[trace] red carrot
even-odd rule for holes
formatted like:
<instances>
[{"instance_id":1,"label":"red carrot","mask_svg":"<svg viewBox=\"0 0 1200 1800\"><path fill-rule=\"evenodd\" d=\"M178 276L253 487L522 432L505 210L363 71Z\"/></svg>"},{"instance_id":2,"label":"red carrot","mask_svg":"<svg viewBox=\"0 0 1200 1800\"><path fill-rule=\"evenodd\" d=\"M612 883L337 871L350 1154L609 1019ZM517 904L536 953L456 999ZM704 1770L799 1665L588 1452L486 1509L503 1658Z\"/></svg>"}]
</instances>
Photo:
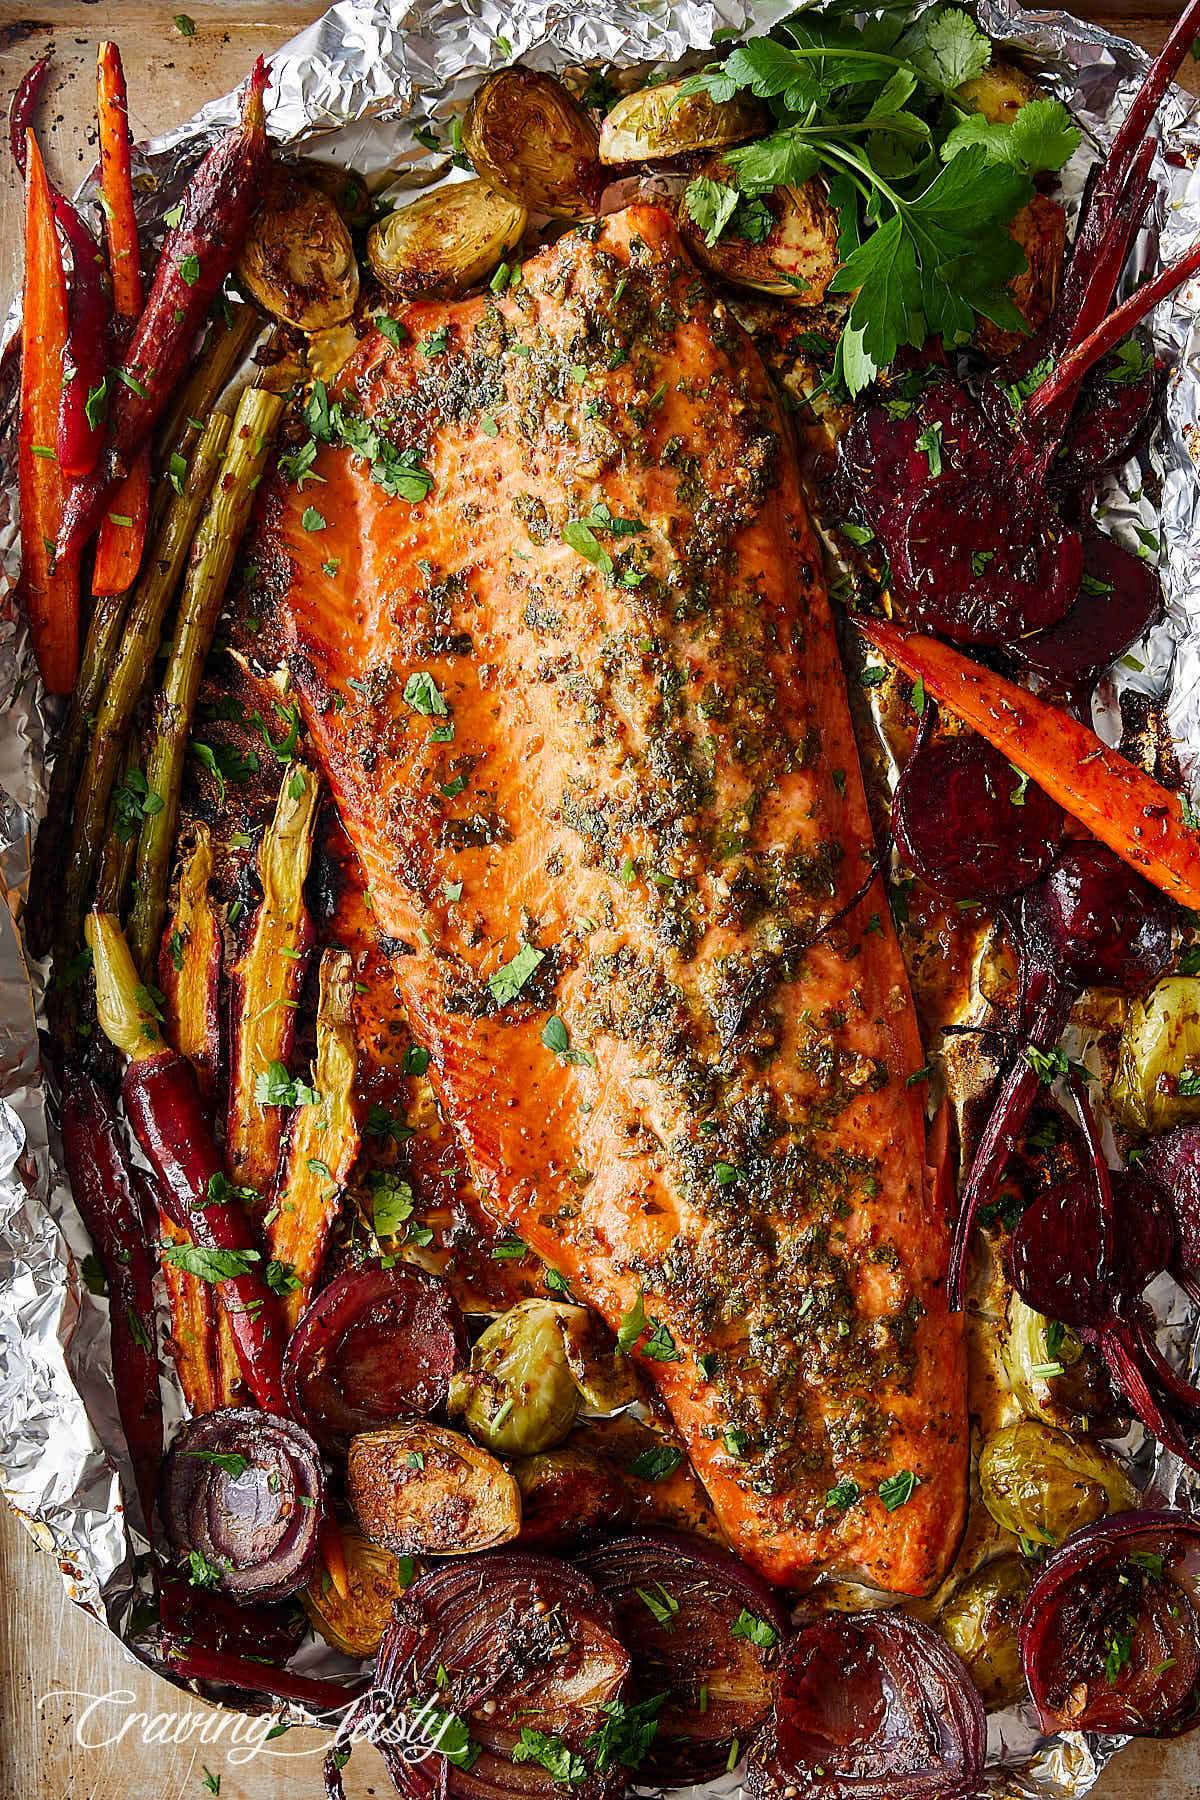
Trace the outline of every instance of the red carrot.
<instances>
[{"instance_id":1,"label":"red carrot","mask_svg":"<svg viewBox=\"0 0 1200 1800\"><path fill-rule=\"evenodd\" d=\"M131 172L131 149L125 79L117 45L106 41L99 46L97 67L100 173L116 321L123 338L131 332L143 310L144 294ZM125 592L136 577L143 556L149 505L150 449L145 445L115 494L99 530L91 589L96 596Z\"/></svg>"},{"instance_id":2,"label":"red carrot","mask_svg":"<svg viewBox=\"0 0 1200 1800\"><path fill-rule=\"evenodd\" d=\"M269 72L261 57L252 71L239 128L226 132L201 163L182 198L182 215L166 239L147 303L111 383L108 441L95 469L71 488L57 539L60 553L81 549L112 504L113 496L175 390L200 327L233 262L259 195L268 155L263 98Z\"/></svg>"},{"instance_id":3,"label":"red carrot","mask_svg":"<svg viewBox=\"0 0 1200 1800\"><path fill-rule=\"evenodd\" d=\"M23 589L35 655L45 686L53 693L69 694L74 686L78 664L78 556L72 553L54 557L54 535L63 506L64 484L56 449L59 406L68 323L66 286L54 219L52 193L33 134L27 133L26 215L21 384L18 449Z\"/></svg>"},{"instance_id":4,"label":"red carrot","mask_svg":"<svg viewBox=\"0 0 1200 1800\"><path fill-rule=\"evenodd\" d=\"M1171 793L1070 716L943 643L882 620L859 618L855 622L860 634L886 658L923 683L925 692L977 731L1101 841L1169 897L1190 908L1200 908L1200 834L1185 796Z\"/></svg>"},{"instance_id":5,"label":"red carrot","mask_svg":"<svg viewBox=\"0 0 1200 1800\"><path fill-rule=\"evenodd\" d=\"M163 1420L155 1339L153 1288L155 1266L140 1194L126 1160L119 1123L109 1094L76 1065L62 1070L60 1080L63 1145L73 1196L104 1272L109 1298L112 1366L117 1402L145 1520L150 1529L163 1453Z\"/></svg>"}]
</instances>

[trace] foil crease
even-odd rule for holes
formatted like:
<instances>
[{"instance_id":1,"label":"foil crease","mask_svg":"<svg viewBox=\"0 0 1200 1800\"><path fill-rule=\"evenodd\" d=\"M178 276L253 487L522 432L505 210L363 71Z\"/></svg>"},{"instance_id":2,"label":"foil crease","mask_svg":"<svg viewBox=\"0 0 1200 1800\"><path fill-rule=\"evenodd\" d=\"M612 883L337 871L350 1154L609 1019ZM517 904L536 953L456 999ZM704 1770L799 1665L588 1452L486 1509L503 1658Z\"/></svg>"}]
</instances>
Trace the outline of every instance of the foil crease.
<instances>
[{"instance_id":1,"label":"foil crease","mask_svg":"<svg viewBox=\"0 0 1200 1800\"><path fill-rule=\"evenodd\" d=\"M121 1500L134 1492L112 1388L106 1305L89 1293L80 1268L90 1246L69 1193L43 1086L38 1030L45 972L27 959L18 921L28 881L30 838L45 807L47 760L61 706L41 694L14 591L18 566L14 415L17 358L0 363L0 838L0 1189L0 1484L9 1503L60 1564L69 1597L105 1621L131 1652L155 1667L153 1639L140 1631L141 1608L152 1598L143 1522ZM558 72L600 64L671 70L697 66L715 43L766 30L798 8L784 0L593 0L587 8L540 0L342 0L272 57L267 126L276 144L407 186L453 177L445 155L425 150L414 133L430 124L442 134L486 72L514 60ZM1197 357L1199 278L1156 310L1152 330L1170 372L1164 414L1145 458L1108 487L1106 526L1136 551L1161 526L1165 618L1097 689L1093 722L1110 742L1120 735L1120 693L1130 688L1157 698L1194 798L1200 800L1200 372ZM1012 0L978 0L982 28L1026 57L1085 127L1085 144L1063 175L1063 197L1076 208L1089 162L1105 147L1149 61L1140 49L1058 11L1025 11ZM1124 1739L1099 1734L1040 1736L1030 1707L1014 1707L989 1719L988 1794L1062 1800L1087 1793ZM1174 89L1155 123L1172 153L1155 159L1159 192L1125 279L1180 254L1200 233L1200 107ZM240 111L236 92L214 100L183 125L134 153L138 216L153 242L200 156ZM1200 1482L1136 1431L1121 1448L1133 1478L1160 1501L1196 1507ZM1197 1322L1167 1283L1157 1295L1165 1345L1197 1372ZM307 1645L296 1663L307 1673L336 1674L350 1665L318 1643ZM169 1358L162 1359L168 1428L183 1410ZM689 1793L710 1800L740 1791L738 1771ZM20 324L15 301L4 324L6 342ZM94 203L91 181L78 198Z\"/></svg>"}]
</instances>

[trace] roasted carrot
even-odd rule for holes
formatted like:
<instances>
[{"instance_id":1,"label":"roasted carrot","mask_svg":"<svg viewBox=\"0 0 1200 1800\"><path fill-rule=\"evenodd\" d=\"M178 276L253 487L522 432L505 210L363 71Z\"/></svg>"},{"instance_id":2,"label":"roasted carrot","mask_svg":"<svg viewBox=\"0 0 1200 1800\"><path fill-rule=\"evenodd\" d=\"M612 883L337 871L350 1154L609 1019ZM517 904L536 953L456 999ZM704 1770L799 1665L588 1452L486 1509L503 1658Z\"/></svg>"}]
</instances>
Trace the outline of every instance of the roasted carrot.
<instances>
[{"instance_id":1,"label":"roasted carrot","mask_svg":"<svg viewBox=\"0 0 1200 1800\"><path fill-rule=\"evenodd\" d=\"M264 1195L276 1172L287 1106L295 1101L286 1075L295 1032L295 1012L316 934L304 898L320 784L318 777L302 763L293 763L283 773L275 814L263 837L258 854L258 872L264 896L249 926L230 976L229 1092L225 1137L226 1153L232 1178Z\"/></svg>"},{"instance_id":2,"label":"roasted carrot","mask_svg":"<svg viewBox=\"0 0 1200 1800\"><path fill-rule=\"evenodd\" d=\"M223 945L222 934L208 893L214 865L209 827L197 822L181 863L177 901L168 921L159 957L158 984L164 996L163 1006L167 1037L173 1048L186 1056L193 1066L202 1093L210 1103L215 1089L219 1042L219 991Z\"/></svg>"},{"instance_id":3,"label":"roasted carrot","mask_svg":"<svg viewBox=\"0 0 1200 1800\"><path fill-rule=\"evenodd\" d=\"M78 664L78 556L72 552L55 557L54 541L66 489L56 452L58 417L68 325L67 292L55 224L51 190L33 133L27 133L25 272L23 294L23 338L18 457L22 552L22 584L36 659L45 685L52 693L69 694L75 683Z\"/></svg>"},{"instance_id":4,"label":"roasted carrot","mask_svg":"<svg viewBox=\"0 0 1200 1800\"><path fill-rule=\"evenodd\" d=\"M1010 681L977 664L943 642L880 620L857 618L858 632L888 660L923 682L925 692L973 728L1120 857L1177 902L1200 909L1200 833L1186 796L1170 792L1103 742L1086 726Z\"/></svg>"},{"instance_id":5,"label":"roasted carrot","mask_svg":"<svg viewBox=\"0 0 1200 1800\"><path fill-rule=\"evenodd\" d=\"M292 1330L309 1302L325 1253L330 1228L361 1146L355 1096L358 1061L353 1015L354 972L351 957L343 950L330 949L322 954L312 1087L317 1099L294 1111L265 1226L266 1245L271 1257L289 1271L291 1284L283 1297L284 1320Z\"/></svg>"},{"instance_id":6,"label":"roasted carrot","mask_svg":"<svg viewBox=\"0 0 1200 1800\"><path fill-rule=\"evenodd\" d=\"M221 1311L214 1286L167 1259L162 1265L171 1317L170 1349L183 1393L192 1415L210 1412L225 1404L218 1376L218 1321ZM194 1243L189 1231L175 1224L164 1209L159 1210L161 1240L175 1246Z\"/></svg>"},{"instance_id":7,"label":"roasted carrot","mask_svg":"<svg viewBox=\"0 0 1200 1800\"><path fill-rule=\"evenodd\" d=\"M104 442L110 382L107 367L112 310L112 298L104 251L72 203L57 194L53 202L57 222L70 250L72 263L68 310L68 332L58 416L57 439L59 462L65 476L77 479L88 476L95 467Z\"/></svg>"},{"instance_id":8,"label":"roasted carrot","mask_svg":"<svg viewBox=\"0 0 1200 1800\"><path fill-rule=\"evenodd\" d=\"M61 551L80 550L111 506L113 496L176 389L202 323L234 260L259 193L268 156L263 99L268 70L260 57L249 79L240 127L224 133L205 158L184 193L181 216L165 240L149 297L110 385L109 438L95 470L72 486L67 498L57 542Z\"/></svg>"},{"instance_id":9,"label":"roasted carrot","mask_svg":"<svg viewBox=\"0 0 1200 1800\"><path fill-rule=\"evenodd\" d=\"M100 174L116 321L123 338L133 328L143 309L144 293L132 182L126 86L118 46L106 41L99 46L97 67ZM125 592L135 579L143 556L149 507L150 451L145 446L113 497L100 528L93 571L92 592L97 595Z\"/></svg>"}]
</instances>

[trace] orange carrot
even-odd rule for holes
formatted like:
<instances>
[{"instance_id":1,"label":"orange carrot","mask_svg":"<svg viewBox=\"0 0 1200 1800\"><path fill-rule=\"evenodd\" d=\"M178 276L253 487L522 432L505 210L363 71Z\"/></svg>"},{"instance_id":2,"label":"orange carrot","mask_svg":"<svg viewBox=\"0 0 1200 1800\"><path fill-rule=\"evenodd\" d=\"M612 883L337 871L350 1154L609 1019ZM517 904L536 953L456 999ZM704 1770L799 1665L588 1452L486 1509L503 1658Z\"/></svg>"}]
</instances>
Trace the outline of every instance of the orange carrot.
<instances>
[{"instance_id":1,"label":"orange carrot","mask_svg":"<svg viewBox=\"0 0 1200 1800\"><path fill-rule=\"evenodd\" d=\"M129 333L143 310L144 294L132 182L126 86L118 46L106 41L99 46L97 68L100 171L115 313L122 335ZM97 595L123 593L134 583L143 556L149 504L150 460L148 447L142 451L114 495L100 529L93 570L92 591Z\"/></svg>"},{"instance_id":2,"label":"orange carrot","mask_svg":"<svg viewBox=\"0 0 1200 1800\"><path fill-rule=\"evenodd\" d=\"M64 355L68 326L67 293L49 183L32 131L27 132L26 212L18 466L22 552L22 583L34 652L43 681L50 693L69 694L74 687L78 666L79 565L77 553L55 558L54 543L63 509L65 485L56 450Z\"/></svg>"},{"instance_id":3,"label":"orange carrot","mask_svg":"<svg viewBox=\"0 0 1200 1800\"><path fill-rule=\"evenodd\" d=\"M1010 681L973 662L943 642L877 619L856 619L857 629L884 657L924 684L925 692L973 728L1107 846L1171 898L1190 908L1200 908L1200 833L1186 797L1171 792L1105 744L1086 726Z\"/></svg>"}]
</instances>

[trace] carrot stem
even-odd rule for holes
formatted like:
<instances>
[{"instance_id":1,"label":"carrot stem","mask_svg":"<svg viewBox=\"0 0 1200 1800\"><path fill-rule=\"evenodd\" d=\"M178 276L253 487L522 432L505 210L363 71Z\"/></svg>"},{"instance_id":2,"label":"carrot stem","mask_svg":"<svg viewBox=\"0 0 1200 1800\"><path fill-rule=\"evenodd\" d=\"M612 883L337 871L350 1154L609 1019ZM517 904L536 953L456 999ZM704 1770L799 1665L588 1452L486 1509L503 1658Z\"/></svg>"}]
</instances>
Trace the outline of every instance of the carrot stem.
<instances>
[{"instance_id":1,"label":"carrot stem","mask_svg":"<svg viewBox=\"0 0 1200 1800\"><path fill-rule=\"evenodd\" d=\"M1186 796L1171 792L1104 743L1089 728L1010 681L982 667L940 641L877 619L856 619L857 629L884 657L924 683L925 692L973 728L1123 860L1172 899L1191 908L1200 908L1200 834Z\"/></svg>"}]
</instances>

